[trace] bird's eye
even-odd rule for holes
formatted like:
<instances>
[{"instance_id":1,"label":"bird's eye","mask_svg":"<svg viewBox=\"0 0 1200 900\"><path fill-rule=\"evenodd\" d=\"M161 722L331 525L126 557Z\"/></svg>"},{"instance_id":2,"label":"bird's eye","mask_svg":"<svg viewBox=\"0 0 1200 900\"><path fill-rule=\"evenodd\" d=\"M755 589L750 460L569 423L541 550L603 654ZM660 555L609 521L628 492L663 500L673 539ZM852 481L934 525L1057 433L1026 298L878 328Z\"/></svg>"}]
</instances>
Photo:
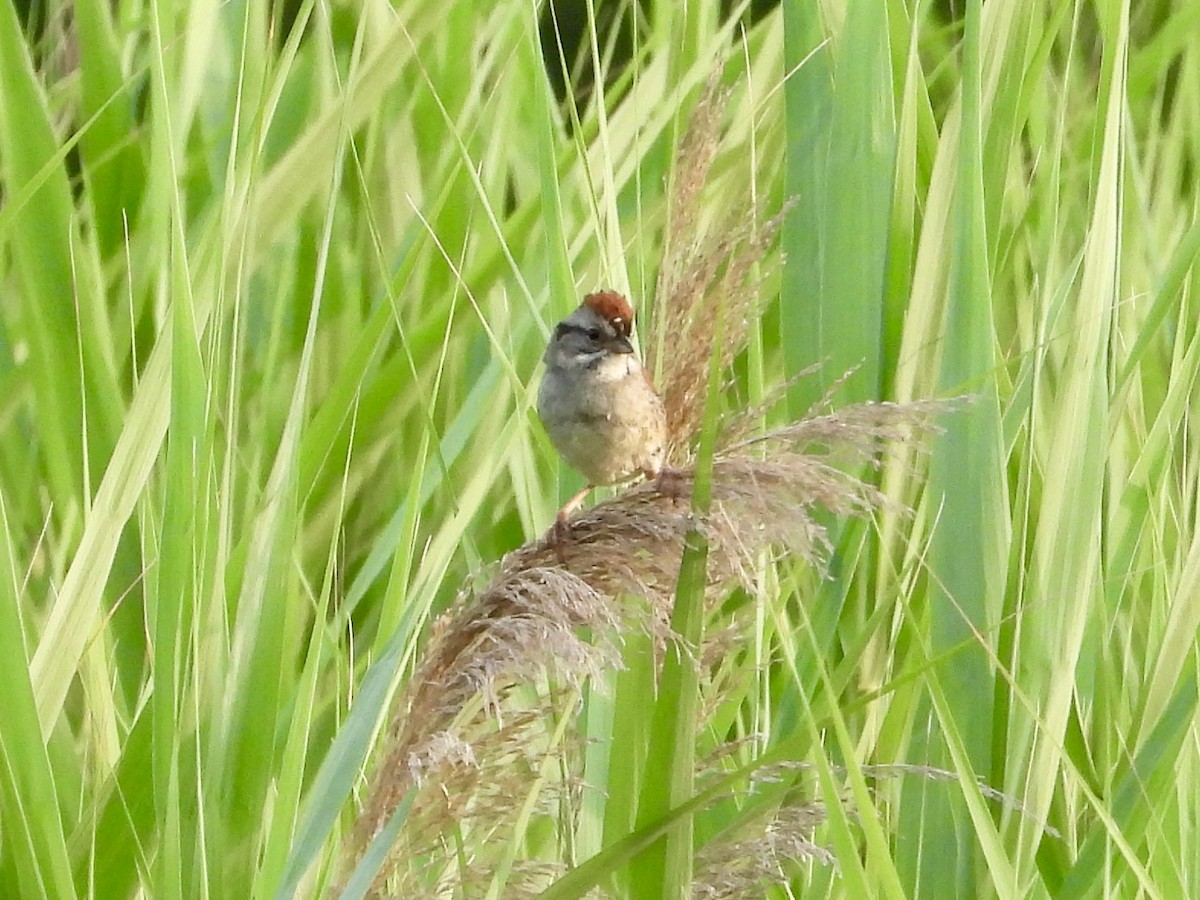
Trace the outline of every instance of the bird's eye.
<instances>
[{"instance_id":1,"label":"bird's eye","mask_svg":"<svg viewBox=\"0 0 1200 900\"><path fill-rule=\"evenodd\" d=\"M601 331L597 328L589 328L587 331L587 336L591 341L598 342L601 338Z\"/></svg>"}]
</instances>

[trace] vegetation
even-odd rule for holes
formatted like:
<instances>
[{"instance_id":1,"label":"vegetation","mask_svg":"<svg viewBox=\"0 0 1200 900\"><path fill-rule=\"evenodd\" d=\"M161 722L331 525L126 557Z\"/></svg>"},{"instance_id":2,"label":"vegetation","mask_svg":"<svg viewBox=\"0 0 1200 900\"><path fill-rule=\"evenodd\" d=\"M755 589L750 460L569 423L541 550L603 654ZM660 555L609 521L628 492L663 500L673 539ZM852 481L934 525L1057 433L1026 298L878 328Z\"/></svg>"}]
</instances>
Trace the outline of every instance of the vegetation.
<instances>
[{"instance_id":1,"label":"vegetation","mask_svg":"<svg viewBox=\"0 0 1200 900\"><path fill-rule=\"evenodd\" d=\"M0 670L0 897L577 896L1191 896L1200 882L1197 714L1200 457L1191 412L1200 346L1195 310L1200 18L1187 3L785 3L773 9L691 4L584 4L584 42L555 41L557 6L398 0L391 6L75 2L22 12L0 4ZM599 286L628 291L642 315L642 346L669 401L677 481L604 492L558 546L542 537L580 478L559 462L533 414L539 357L553 323Z\"/></svg>"}]
</instances>

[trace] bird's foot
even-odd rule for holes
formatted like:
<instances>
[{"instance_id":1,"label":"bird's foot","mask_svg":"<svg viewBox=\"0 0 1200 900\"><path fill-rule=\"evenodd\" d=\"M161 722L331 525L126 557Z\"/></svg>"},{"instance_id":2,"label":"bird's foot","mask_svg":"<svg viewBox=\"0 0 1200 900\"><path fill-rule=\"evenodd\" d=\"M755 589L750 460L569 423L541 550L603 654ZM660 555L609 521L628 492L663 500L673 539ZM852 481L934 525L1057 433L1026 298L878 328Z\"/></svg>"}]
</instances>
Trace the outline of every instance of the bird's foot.
<instances>
[{"instance_id":1,"label":"bird's foot","mask_svg":"<svg viewBox=\"0 0 1200 900\"><path fill-rule=\"evenodd\" d=\"M685 498L690 484L690 473L683 469L667 466L663 466L653 477L656 489L659 493L675 502Z\"/></svg>"},{"instance_id":2,"label":"bird's foot","mask_svg":"<svg viewBox=\"0 0 1200 900\"><path fill-rule=\"evenodd\" d=\"M553 525L546 534L545 540L548 545L554 548L560 564L565 563L564 548L571 538L572 528L570 521L570 515L582 502L593 488L592 484L588 485L571 498L558 512Z\"/></svg>"}]
</instances>

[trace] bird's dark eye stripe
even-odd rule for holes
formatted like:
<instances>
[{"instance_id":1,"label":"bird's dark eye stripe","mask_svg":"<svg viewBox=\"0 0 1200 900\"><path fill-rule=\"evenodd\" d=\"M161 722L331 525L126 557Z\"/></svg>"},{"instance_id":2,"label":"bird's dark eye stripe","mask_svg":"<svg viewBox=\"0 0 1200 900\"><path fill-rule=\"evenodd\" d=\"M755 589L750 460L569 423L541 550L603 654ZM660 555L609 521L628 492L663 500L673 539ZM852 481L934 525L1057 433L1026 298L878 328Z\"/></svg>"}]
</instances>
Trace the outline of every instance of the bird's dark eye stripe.
<instances>
[{"instance_id":1,"label":"bird's dark eye stripe","mask_svg":"<svg viewBox=\"0 0 1200 900\"><path fill-rule=\"evenodd\" d=\"M555 330L555 337L561 339L565 334L572 333L583 335L587 337L591 340L598 340L604 336L600 329L592 327L588 328L573 324L564 323L558 324Z\"/></svg>"}]
</instances>

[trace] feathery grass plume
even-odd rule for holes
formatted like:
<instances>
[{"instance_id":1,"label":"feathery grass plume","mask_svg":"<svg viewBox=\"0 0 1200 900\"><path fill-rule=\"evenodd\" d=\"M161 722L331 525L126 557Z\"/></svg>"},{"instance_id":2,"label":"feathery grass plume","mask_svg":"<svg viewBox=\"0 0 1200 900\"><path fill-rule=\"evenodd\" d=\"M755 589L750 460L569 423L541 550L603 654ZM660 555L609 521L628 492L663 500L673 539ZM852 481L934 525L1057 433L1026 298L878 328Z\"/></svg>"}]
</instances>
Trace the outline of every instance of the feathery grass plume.
<instances>
[{"instance_id":1,"label":"feathery grass plume","mask_svg":"<svg viewBox=\"0 0 1200 900\"><path fill-rule=\"evenodd\" d=\"M708 538L707 595L714 605L737 583L752 591L764 551L787 553L820 566L830 548L814 513L819 507L840 516L866 513L885 504L882 493L852 473L894 445L923 435L946 404L867 404L838 411L827 410L760 435L749 432L755 417L746 412L728 416L713 464L710 515L699 523L692 512L692 449L702 420L709 365L714 352L726 367L745 346L749 318L760 310L760 277L750 277L775 242L781 217L757 223L757 210L747 204L701 234L700 198L716 151L725 97L712 78L692 117L678 157L653 334L673 339L661 369L670 440L670 477L633 486L572 519L567 535L533 541L505 556L484 586L465 588L432 628L422 662L402 693L345 862L359 856L411 789L419 792L380 877L409 891L452 880L462 888L465 870L455 851L464 829L482 838L471 842L473 880L503 858L482 848L502 845L530 789L561 796L579 788L569 776L553 787L536 783L545 763L556 754L565 771L578 771L579 754L569 739L551 740L556 707L577 702L579 685L602 670L620 666L623 636L648 633L661 651L666 642L685 536L699 526ZM774 835L775 854L823 856L794 827L803 810L778 811ZM721 345L716 347L716 305L722 309ZM695 647L689 653L703 667L707 647ZM716 632L723 646L734 646L728 630ZM703 709L717 709L715 697Z\"/></svg>"},{"instance_id":2,"label":"feathery grass plume","mask_svg":"<svg viewBox=\"0 0 1200 900\"><path fill-rule=\"evenodd\" d=\"M752 822L742 830L752 832L740 840L714 840L705 845L698 854L694 896L708 900L734 900L738 898L762 897L765 884L786 884L790 876L789 869L807 861L814 861L824 865L832 865L835 861L832 851L812 841L812 833L825 819L825 807L818 802L781 806L763 822Z\"/></svg>"},{"instance_id":3,"label":"feathery grass plume","mask_svg":"<svg viewBox=\"0 0 1200 900\"><path fill-rule=\"evenodd\" d=\"M797 866L809 862L832 866L836 861L832 850L813 841L814 832L826 819L826 805L815 799L791 800L776 806L766 805L727 833L717 835L698 851L694 895L713 900L760 897L768 885L786 886L795 875ZM764 766L753 773L754 784L790 783L802 798L814 798L819 792L814 780L805 786L804 782L816 776L815 767L803 761L791 760ZM873 784L913 777L933 781L960 781L959 773L930 766L898 764L872 765L861 765L858 772ZM1027 818L1052 837L1061 837L1057 829L1032 817L1017 799L977 782L981 795ZM715 778L725 771L720 765L724 757L743 750L750 740L727 743L717 759L705 761ZM857 818L858 811L851 796L841 798L849 818ZM847 775L845 768L833 765L830 772L841 779Z\"/></svg>"},{"instance_id":4,"label":"feathery grass plume","mask_svg":"<svg viewBox=\"0 0 1200 900\"><path fill-rule=\"evenodd\" d=\"M531 708L507 716L502 726L470 733L470 743L447 731L430 735L420 750L411 753L407 762L411 783L422 788L421 803L415 803L383 870L391 875L378 884L395 896L474 896L467 888L488 883L494 858L483 852L470 861L471 876L461 870L452 842L463 839L478 850L503 845L512 835L504 826L518 816L538 772L549 758L561 759L560 777L546 780L535 793L535 814L554 817L561 808L576 808L584 785L570 773L579 766L580 742L570 737L557 747L549 746L543 708ZM545 888L548 878L561 873L563 866L552 860L525 861L522 879L532 893ZM556 691L547 703L562 698L565 713L574 714L573 700ZM506 896L519 894L512 882L506 884Z\"/></svg>"},{"instance_id":5,"label":"feathery grass plume","mask_svg":"<svg viewBox=\"0 0 1200 900\"><path fill-rule=\"evenodd\" d=\"M702 417L710 359L717 352L723 372L745 345L749 322L761 312L760 278L749 277L775 243L786 209L760 223L759 211L750 199L735 201L722 219L707 229L701 227L702 195L719 145L722 118L730 92L719 87L720 70L711 76L691 118L677 154L669 200L663 259L656 284L656 303L650 328L651 344L657 355L660 387L667 413L668 464L684 462ZM714 347L718 319L722 322L722 343Z\"/></svg>"},{"instance_id":6,"label":"feathery grass plume","mask_svg":"<svg viewBox=\"0 0 1200 900\"><path fill-rule=\"evenodd\" d=\"M605 667L620 666L620 636L638 629L665 638L685 534L696 525L690 505L692 471L682 468L665 487L653 482L636 485L573 519L569 533L555 541L540 539L511 552L482 591L467 590L433 626L424 661L410 682L388 741L390 749L378 771L358 827L357 852L373 838L405 793L414 786L420 788L419 819L408 824L393 856L395 872L408 860L432 854L441 831L470 819L478 829L495 831L514 806L499 801L500 795L519 799L551 747L536 748L534 737L547 733L548 694L523 709L512 696L517 686L540 684L546 671L573 688ZM881 492L829 461L832 454L873 461L889 443L931 429L931 415L945 408L945 403L868 404L808 419L720 450L713 467L712 514L702 525L710 542L708 580L711 601L720 601L735 582L751 590L754 565L763 551L774 546L820 566L827 550L827 538L812 514L819 507L839 515L864 514L886 502ZM524 764L512 770L500 762L519 740L529 741ZM448 867L454 852L446 846L440 866ZM487 802L477 796L484 782L491 786ZM440 799L451 795L463 805L453 808Z\"/></svg>"},{"instance_id":7,"label":"feathery grass plume","mask_svg":"<svg viewBox=\"0 0 1200 900\"><path fill-rule=\"evenodd\" d=\"M619 617L609 598L573 572L559 567L531 565L517 566L506 560L489 586L481 594L467 589L446 613L435 621L423 662L410 681L402 714L393 720L389 751L358 824L359 838L365 842L373 838L409 788L429 780L429 773L442 771L445 763L480 765L484 760L479 748L466 743L461 733L469 731L471 722L454 721L466 710L478 713L476 719L502 718L503 701L513 686L538 681L547 667L568 683L577 683L620 659L611 641ZM584 640L578 633L582 628L592 631L592 641ZM460 748L450 757L439 748L450 746ZM481 698L480 709L471 711L470 700ZM459 735L448 730L457 723Z\"/></svg>"}]
</instances>

